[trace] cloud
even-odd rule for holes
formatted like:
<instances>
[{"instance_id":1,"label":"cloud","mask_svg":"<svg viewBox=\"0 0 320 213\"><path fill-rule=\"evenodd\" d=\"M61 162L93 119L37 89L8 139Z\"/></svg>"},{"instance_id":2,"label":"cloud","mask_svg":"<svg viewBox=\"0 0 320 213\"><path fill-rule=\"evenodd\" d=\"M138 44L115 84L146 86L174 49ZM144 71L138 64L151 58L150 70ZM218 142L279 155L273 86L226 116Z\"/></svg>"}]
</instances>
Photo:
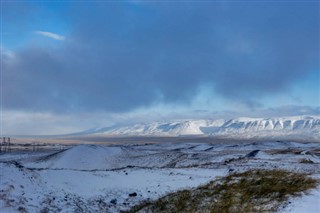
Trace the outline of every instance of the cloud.
<instances>
[{"instance_id":1,"label":"cloud","mask_svg":"<svg viewBox=\"0 0 320 213\"><path fill-rule=\"evenodd\" d=\"M287 116L291 116L310 115L320 115L320 107L301 106L291 105L287 105L283 106L268 108L264 110L259 112L258 110L256 113L256 117L258 114L271 117Z\"/></svg>"},{"instance_id":2,"label":"cloud","mask_svg":"<svg viewBox=\"0 0 320 213\"><path fill-rule=\"evenodd\" d=\"M8 49L1 46L0 47L1 56L3 60L7 60L14 59L15 55L14 52Z\"/></svg>"},{"instance_id":3,"label":"cloud","mask_svg":"<svg viewBox=\"0 0 320 213\"><path fill-rule=\"evenodd\" d=\"M92 120L99 118L91 114L90 117L84 114L79 115L59 115L51 113L29 112L17 111L13 110L3 111L3 122L2 133L5 135L38 135L61 134L65 134L79 131L90 128L98 124ZM109 125L111 123L105 122L105 125Z\"/></svg>"},{"instance_id":4,"label":"cloud","mask_svg":"<svg viewBox=\"0 0 320 213\"><path fill-rule=\"evenodd\" d=\"M225 4L205 2L197 4L191 3L152 3L128 4L122 3L77 3L69 6L72 11L68 17L71 39L66 39L59 47L28 45L15 51L14 59L3 60L3 78L6 83L3 93L4 109L54 113L95 112L105 112L112 113L127 112L144 107L151 107L158 104L189 105L204 85L225 99L255 107L260 105L261 98L281 94L312 72L318 72L319 44L319 18L318 3L304 3L300 2L286 3L249 3ZM207 93L213 100L217 96Z\"/></svg>"},{"instance_id":5,"label":"cloud","mask_svg":"<svg viewBox=\"0 0 320 213\"><path fill-rule=\"evenodd\" d=\"M33 33L40 35L51 38L55 40L59 40L61 41L65 40L65 37L51 32L41 31L36 31Z\"/></svg>"}]
</instances>

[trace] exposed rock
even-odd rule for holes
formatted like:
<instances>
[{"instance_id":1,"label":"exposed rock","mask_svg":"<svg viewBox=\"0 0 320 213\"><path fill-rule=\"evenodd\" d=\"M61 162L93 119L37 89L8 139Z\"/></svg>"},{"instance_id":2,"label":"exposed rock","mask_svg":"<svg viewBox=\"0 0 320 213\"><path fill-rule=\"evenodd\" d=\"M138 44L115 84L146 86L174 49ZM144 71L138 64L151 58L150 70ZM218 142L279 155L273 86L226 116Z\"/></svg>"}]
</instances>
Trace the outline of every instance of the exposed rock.
<instances>
[{"instance_id":1,"label":"exposed rock","mask_svg":"<svg viewBox=\"0 0 320 213\"><path fill-rule=\"evenodd\" d=\"M252 151L245 156L245 157L250 158L255 157L258 153L260 150L256 150Z\"/></svg>"},{"instance_id":2,"label":"exposed rock","mask_svg":"<svg viewBox=\"0 0 320 213\"><path fill-rule=\"evenodd\" d=\"M130 197L134 197L138 195L137 194L135 191L134 193L130 193L129 195Z\"/></svg>"}]
</instances>

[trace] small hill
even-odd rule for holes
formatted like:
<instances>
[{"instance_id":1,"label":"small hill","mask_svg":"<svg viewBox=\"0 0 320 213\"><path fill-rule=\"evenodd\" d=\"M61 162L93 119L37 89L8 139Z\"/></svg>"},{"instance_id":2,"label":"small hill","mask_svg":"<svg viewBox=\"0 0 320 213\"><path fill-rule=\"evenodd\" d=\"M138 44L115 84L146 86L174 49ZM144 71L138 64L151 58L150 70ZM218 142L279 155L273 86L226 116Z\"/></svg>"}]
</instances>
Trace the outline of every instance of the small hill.
<instances>
[{"instance_id":1,"label":"small hill","mask_svg":"<svg viewBox=\"0 0 320 213\"><path fill-rule=\"evenodd\" d=\"M124 154L124 150L120 147L101 146L95 145L78 145L67 150L50 155L42 158L39 158L31 162L25 164L25 166L32 168L39 168L62 169L85 170L101 170L108 169L112 168L115 163L117 158L123 154Z\"/></svg>"}]
</instances>

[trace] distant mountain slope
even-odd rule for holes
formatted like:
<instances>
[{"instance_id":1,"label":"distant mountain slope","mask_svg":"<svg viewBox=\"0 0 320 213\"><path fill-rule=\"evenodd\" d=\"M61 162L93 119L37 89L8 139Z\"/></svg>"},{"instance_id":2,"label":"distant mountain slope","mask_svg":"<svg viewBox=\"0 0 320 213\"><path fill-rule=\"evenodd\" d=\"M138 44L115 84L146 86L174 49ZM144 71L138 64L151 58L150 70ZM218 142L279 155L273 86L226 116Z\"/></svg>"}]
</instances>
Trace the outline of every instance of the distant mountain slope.
<instances>
[{"instance_id":1,"label":"distant mountain slope","mask_svg":"<svg viewBox=\"0 0 320 213\"><path fill-rule=\"evenodd\" d=\"M169 122L157 122L146 124L138 124L134 125L110 128L105 128L94 131L91 133L98 134L102 134L108 136L181 136L200 135L227 137L234 138L234 137L241 138L266 137L270 138L275 137L287 137L320 139L320 116L297 116L295 117L271 118L241 118L226 120L221 119L219 120L189 120Z\"/></svg>"}]
</instances>

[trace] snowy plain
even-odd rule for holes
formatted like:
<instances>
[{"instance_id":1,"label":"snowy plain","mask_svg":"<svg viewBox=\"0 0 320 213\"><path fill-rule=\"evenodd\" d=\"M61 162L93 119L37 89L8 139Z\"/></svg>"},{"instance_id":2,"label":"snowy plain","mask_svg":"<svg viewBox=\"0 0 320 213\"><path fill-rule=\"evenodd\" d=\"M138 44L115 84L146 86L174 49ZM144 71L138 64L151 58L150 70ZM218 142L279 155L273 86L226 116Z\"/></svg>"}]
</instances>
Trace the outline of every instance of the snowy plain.
<instances>
[{"instance_id":1,"label":"snowy plain","mask_svg":"<svg viewBox=\"0 0 320 213\"><path fill-rule=\"evenodd\" d=\"M272 169L279 168L297 172L307 173L320 180L320 143L279 142L256 142L248 141L240 144L236 142L222 143L211 142L205 143L194 142L178 143L171 143L112 145L79 145L63 150L30 152L8 153L0 154L0 166L1 170L0 177L0 212L120 212L140 203L141 201L149 199L156 199L170 192L199 186L219 177L225 176L233 172L239 172L251 169ZM285 204L280 212L320 212L320 187L298 197L292 198ZM313 163L303 163L304 159Z\"/></svg>"}]
</instances>

